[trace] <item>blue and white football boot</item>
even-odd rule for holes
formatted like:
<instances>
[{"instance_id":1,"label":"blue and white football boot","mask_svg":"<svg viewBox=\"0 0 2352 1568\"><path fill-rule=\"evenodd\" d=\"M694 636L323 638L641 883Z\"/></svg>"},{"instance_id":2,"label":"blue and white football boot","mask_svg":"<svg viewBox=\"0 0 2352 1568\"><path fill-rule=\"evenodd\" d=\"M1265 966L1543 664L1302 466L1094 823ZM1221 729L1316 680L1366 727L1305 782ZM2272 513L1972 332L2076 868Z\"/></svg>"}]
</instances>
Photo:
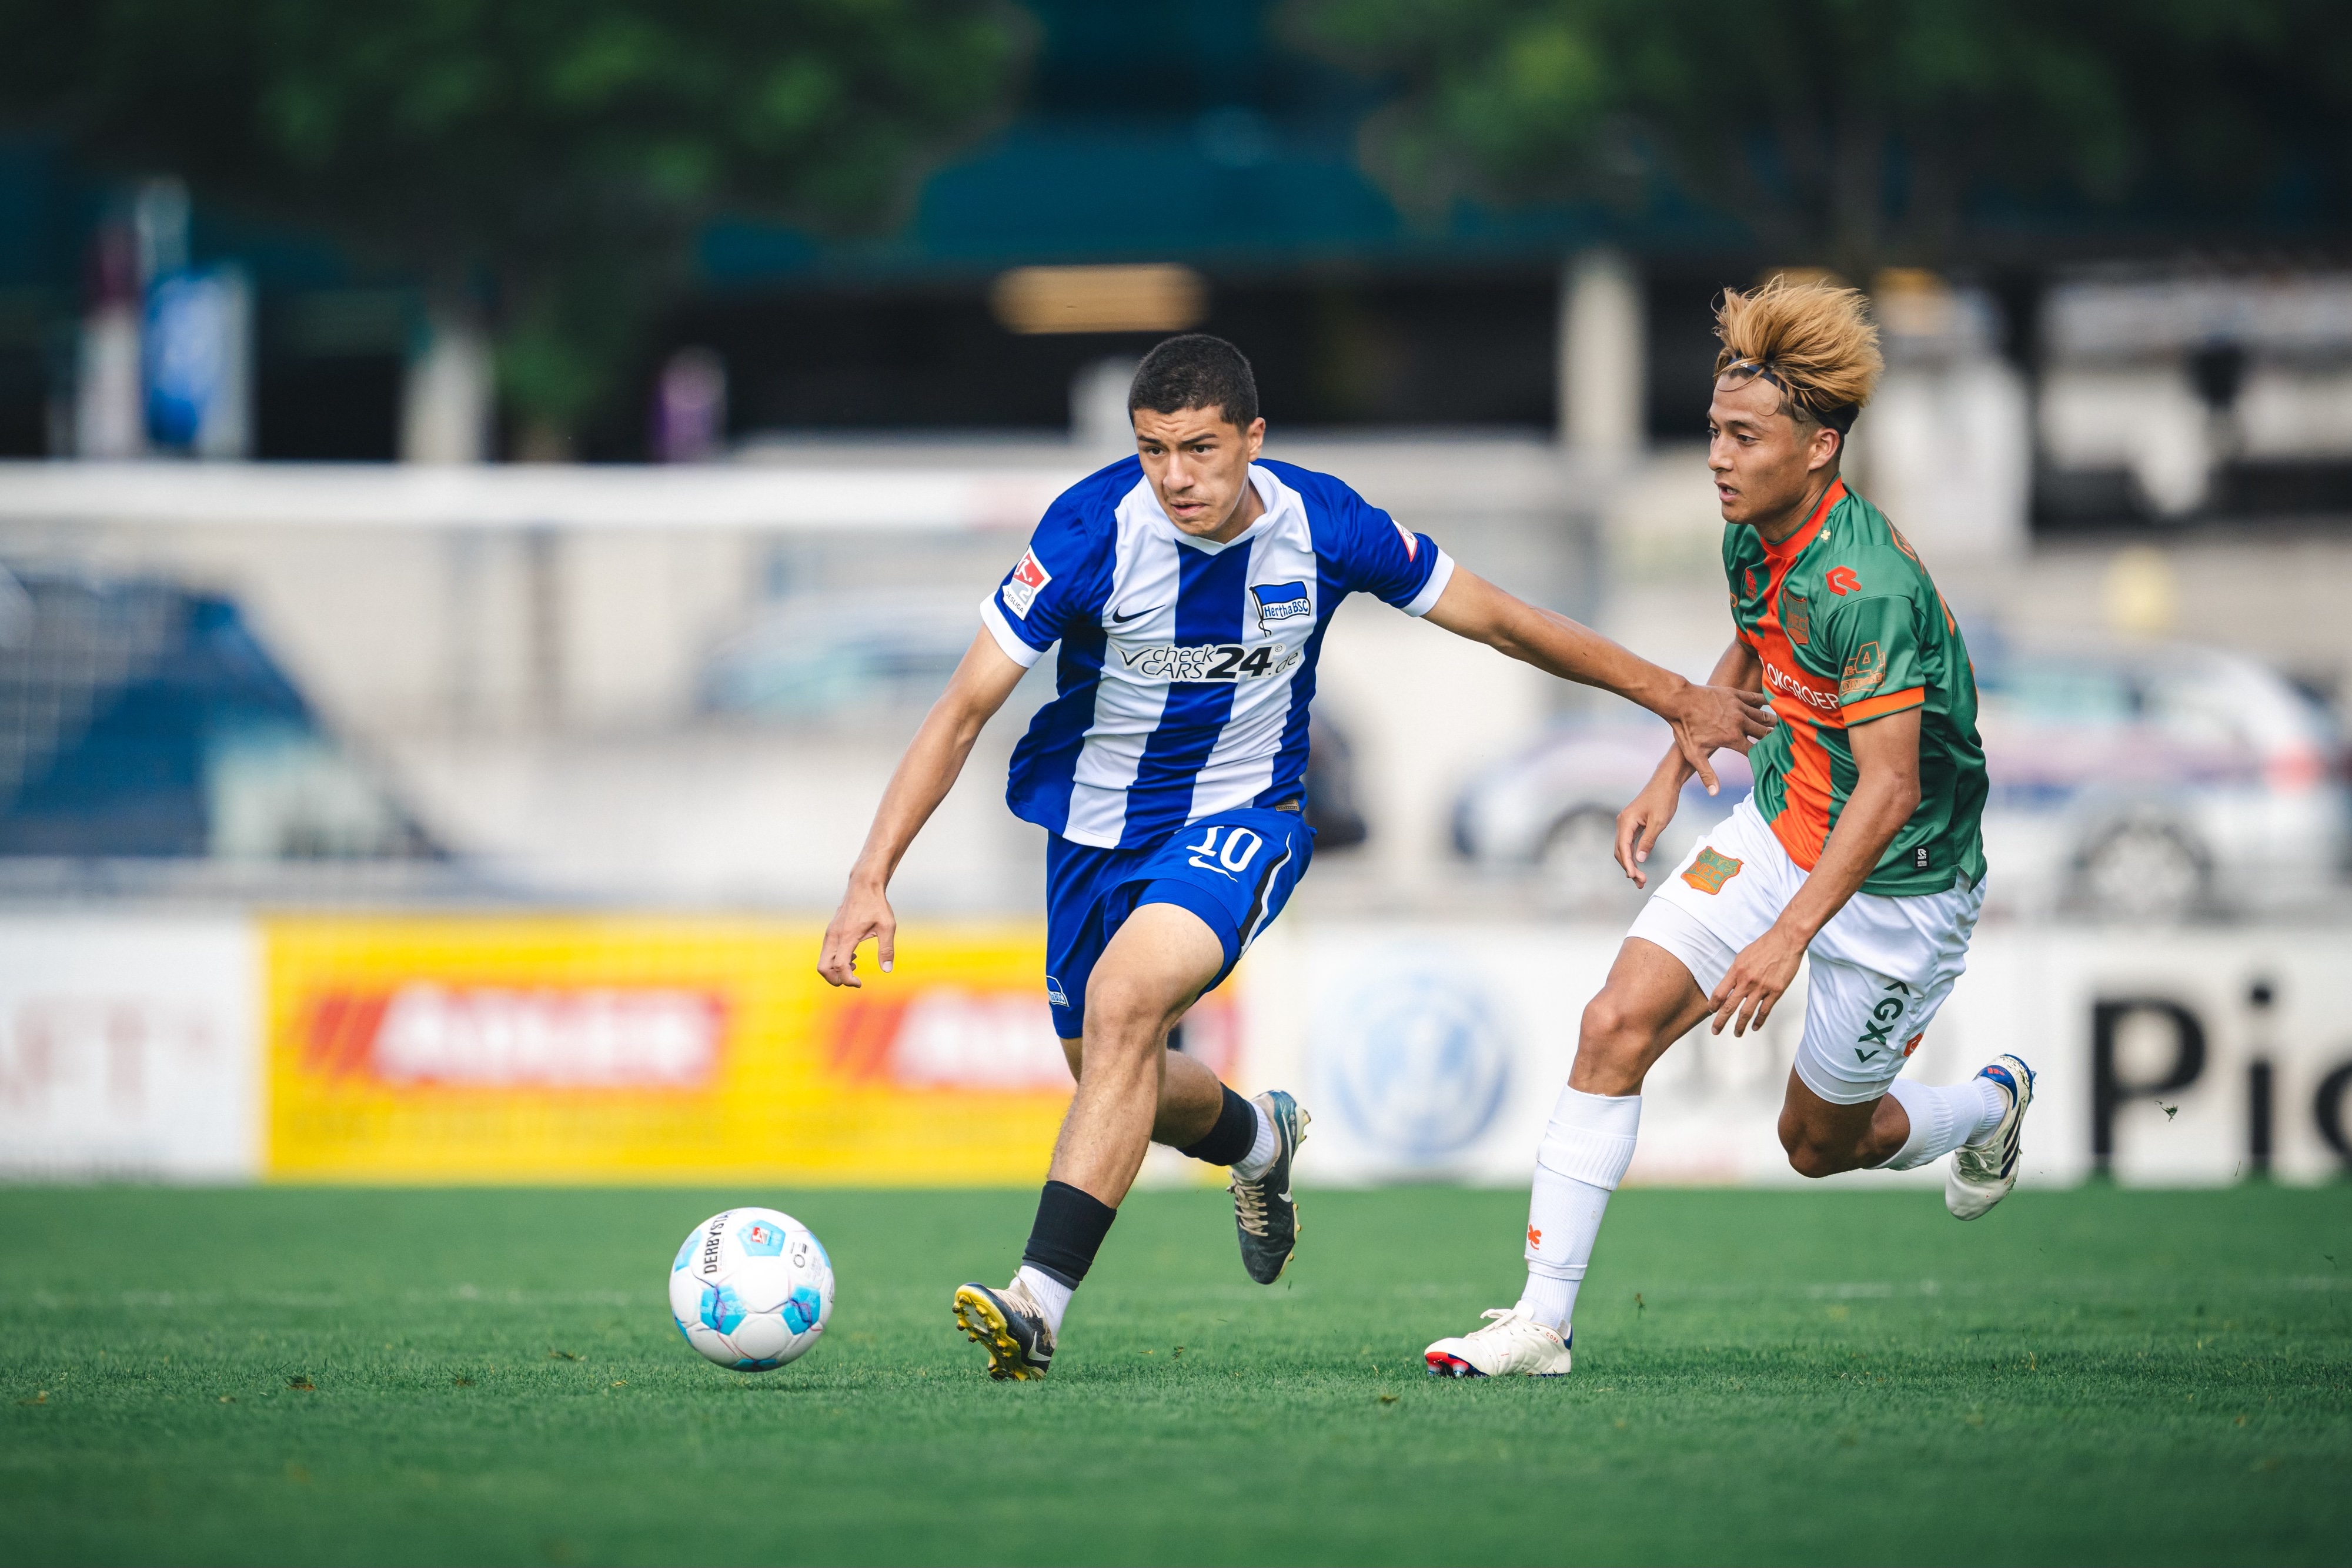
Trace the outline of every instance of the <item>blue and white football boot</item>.
<instances>
[{"instance_id":1,"label":"blue and white football boot","mask_svg":"<svg viewBox=\"0 0 2352 1568\"><path fill-rule=\"evenodd\" d=\"M1569 1340L1515 1307L1485 1311L1486 1326L1466 1335L1444 1338L1426 1347L1423 1359L1431 1376L1460 1378L1507 1375L1557 1376L1568 1374L1572 1361Z\"/></svg>"},{"instance_id":2,"label":"blue and white football boot","mask_svg":"<svg viewBox=\"0 0 2352 1568\"><path fill-rule=\"evenodd\" d=\"M1276 1129L1279 1147L1272 1164L1261 1176L1252 1181L1234 1175L1228 1188L1234 1197L1240 1249L1248 1275L1259 1284L1272 1284L1281 1276L1295 1249L1299 1230L1298 1212L1292 1184L1293 1161L1311 1119L1289 1093L1276 1090L1256 1096L1255 1103Z\"/></svg>"},{"instance_id":3,"label":"blue and white football boot","mask_svg":"<svg viewBox=\"0 0 2352 1568\"><path fill-rule=\"evenodd\" d=\"M1993 1134L1982 1143L1964 1145L1953 1152L1947 1175L1947 1207L1953 1216L1965 1221L1982 1217L2013 1189L2020 1166L2021 1123L2034 1093L2035 1073L2020 1057L2005 1053L1979 1071L1978 1077L1991 1082L2009 1096L2010 1107Z\"/></svg>"},{"instance_id":4,"label":"blue and white football boot","mask_svg":"<svg viewBox=\"0 0 2352 1568\"><path fill-rule=\"evenodd\" d=\"M1001 1291L971 1282L957 1289L953 1301L954 1319L969 1338L985 1347L990 1356L989 1376L997 1380L1043 1380L1049 1371L1056 1337L1044 1311L1017 1277Z\"/></svg>"}]
</instances>

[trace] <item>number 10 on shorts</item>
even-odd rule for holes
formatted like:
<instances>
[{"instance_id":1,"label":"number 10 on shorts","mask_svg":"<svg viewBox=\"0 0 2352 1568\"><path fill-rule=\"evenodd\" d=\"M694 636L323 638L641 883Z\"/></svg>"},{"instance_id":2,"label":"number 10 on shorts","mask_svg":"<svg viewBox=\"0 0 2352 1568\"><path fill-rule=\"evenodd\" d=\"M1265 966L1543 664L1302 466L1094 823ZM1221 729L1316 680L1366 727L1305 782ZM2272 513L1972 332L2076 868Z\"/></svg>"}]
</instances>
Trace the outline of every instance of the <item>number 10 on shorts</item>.
<instances>
[{"instance_id":1,"label":"number 10 on shorts","mask_svg":"<svg viewBox=\"0 0 2352 1568\"><path fill-rule=\"evenodd\" d=\"M1264 842L1261 836L1248 828L1211 825L1204 830L1204 838L1198 843L1187 846L1190 852L1188 863L1195 867L1238 875L1245 870ZM1223 837L1222 848L1219 841L1221 833Z\"/></svg>"}]
</instances>

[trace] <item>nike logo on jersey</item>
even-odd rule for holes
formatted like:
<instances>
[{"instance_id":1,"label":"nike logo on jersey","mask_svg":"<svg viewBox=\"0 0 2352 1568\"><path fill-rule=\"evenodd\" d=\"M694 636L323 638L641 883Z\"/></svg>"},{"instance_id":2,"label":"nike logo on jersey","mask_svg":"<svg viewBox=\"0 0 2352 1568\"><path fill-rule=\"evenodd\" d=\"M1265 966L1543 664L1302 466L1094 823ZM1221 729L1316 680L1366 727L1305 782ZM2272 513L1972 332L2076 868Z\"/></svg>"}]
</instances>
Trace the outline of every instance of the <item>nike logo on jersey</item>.
<instances>
[{"instance_id":1,"label":"nike logo on jersey","mask_svg":"<svg viewBox=\"0 0 2352 1568\"><path fill-rule=\"evenodd\" d=\"M1152 613L1160 607L1156 606L1144 612L1124 613L1114 612L1112 617L1113 622L1122 624L1134 619Z\"/></svg>"}]
</instances>

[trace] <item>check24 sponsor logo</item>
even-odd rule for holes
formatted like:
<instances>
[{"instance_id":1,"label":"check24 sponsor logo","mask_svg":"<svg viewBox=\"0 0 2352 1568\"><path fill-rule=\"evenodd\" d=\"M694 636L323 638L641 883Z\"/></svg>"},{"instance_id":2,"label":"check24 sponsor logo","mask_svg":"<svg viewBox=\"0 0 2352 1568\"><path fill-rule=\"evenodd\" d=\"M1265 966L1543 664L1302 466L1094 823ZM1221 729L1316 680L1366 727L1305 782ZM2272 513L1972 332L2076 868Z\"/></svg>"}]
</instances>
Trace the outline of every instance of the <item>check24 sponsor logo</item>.
<instances>
[{"instance_id":1,"label":"check24 sponsor logo","mask_svg":"<svg viewBox=\"0 0 2352 1568\"><path fill-rule=\"evenodd\" d=\"M1237 643L1181 645L1162 644L1118 650L1126 665L1146 678L1182 682L1235 681L1276 676L1286 672L1300 660L1300 651L1270 643L1252 648Z\"/></svg>"}]
</instances>

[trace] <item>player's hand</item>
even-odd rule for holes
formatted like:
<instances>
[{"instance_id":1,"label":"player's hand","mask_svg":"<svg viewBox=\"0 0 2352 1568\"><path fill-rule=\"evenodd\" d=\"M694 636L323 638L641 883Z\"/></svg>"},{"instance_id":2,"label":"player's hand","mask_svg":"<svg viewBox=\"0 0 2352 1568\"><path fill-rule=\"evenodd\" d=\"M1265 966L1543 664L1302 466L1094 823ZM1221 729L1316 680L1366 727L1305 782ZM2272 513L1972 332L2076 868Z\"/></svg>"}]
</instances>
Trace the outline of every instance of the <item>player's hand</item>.
<instances>
[{"instance_id":1,"label":"player's hand","mask_svg":"<svg viewBox=\"0 0 2352 1568\"><path fill-rule=\"evenodd\" d=\"M884 891L851 884L825 933L818 966L819 974L833 987L863 988L856 974L857 948L869 939L876 940L880 971L890 973L894 960L895 916Z\"/></svg>"},{"instance_id":2,"label":"player's hand","mask_svg":"<svg viewBox=\"0 0 2352 1568\"><path fill-rule=\"evenodd\" d=\"M1766 693L1692 684L1685 689L1679 711L1669 716L1681 752L1711 795L1719 793L1719 784L1710 765L1714 751L1727 748L1746 755L1754 740L1769 732L1776 719Z\"/></svg>"},{"instance_id":3,"label":"player's hand","mask_svg":"<svg viewBox=\"0 0 2352 1568\"><path fill-rule=\"evenodd\" d=\"M1751 1029L1760 1029L1794 978L1807 944L1777 925L1740 952L1708 1000L1715 1010L1710 1031L1719 1035L1728 1022L1736 1038Z\"/></svg>"},{"instance_id":4,"label":"player's hand","mask_svg":"<svg viewBox=\"0 0 2352 1568\"><path fill-rule=\"evenodd\" d=\"M1655 777L1616 818L1615 859L1635 886L1646 888L1646 877L1641 867L1679 807L1680 781L1667 777Z\"/></svg>"}]
</instances>

